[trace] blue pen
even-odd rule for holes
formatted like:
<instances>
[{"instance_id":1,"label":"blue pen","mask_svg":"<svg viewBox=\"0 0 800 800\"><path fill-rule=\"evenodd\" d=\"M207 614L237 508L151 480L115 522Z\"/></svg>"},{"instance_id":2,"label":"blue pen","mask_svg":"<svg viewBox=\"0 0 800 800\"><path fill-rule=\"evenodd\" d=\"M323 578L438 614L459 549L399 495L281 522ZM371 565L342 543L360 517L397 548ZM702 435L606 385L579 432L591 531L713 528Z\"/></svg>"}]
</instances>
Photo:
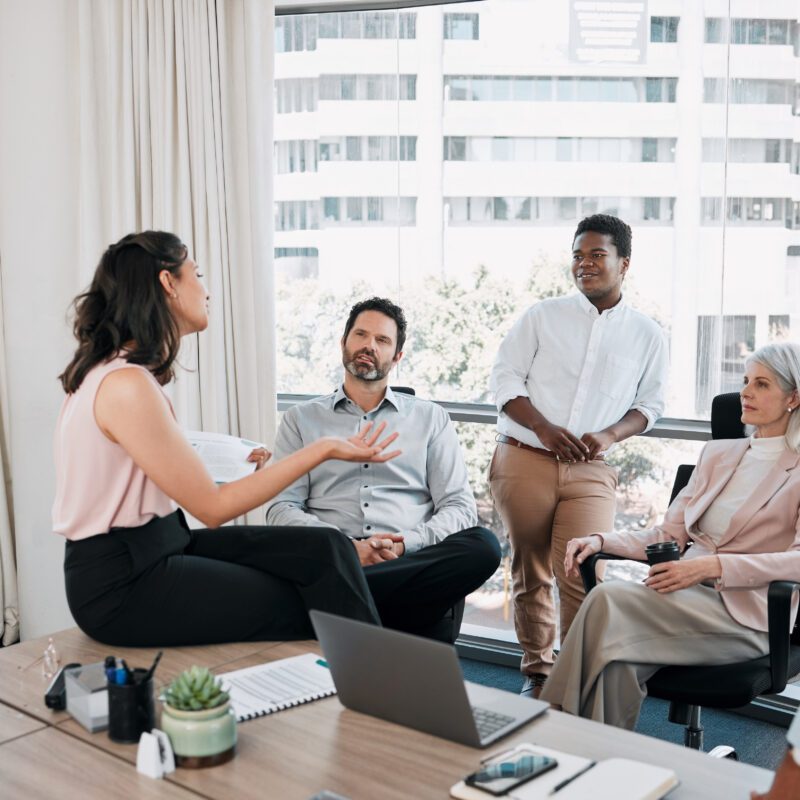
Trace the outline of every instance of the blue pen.
<instances>
[{"instance_id":1,"label":"blue pen","mask_svg":"<svg viewBox=\"0 0 800 800\"><path fill-rule=\"evenodd\" d=\"M124 663L121 659L117 659L117 665L115 671L115 683L119 685L127 685L127 672Z\"/></svg>"},{"instance_id":2,"label":"blue pen","mask_svg":"<svg viewBox=\"0 0 800 800\"><path fill-rule=\"evenodd\" d=\"M112 656L106 656L104 663L104 670L108 683L116 683L116 659Z\"/></svg>"}]
</instances>

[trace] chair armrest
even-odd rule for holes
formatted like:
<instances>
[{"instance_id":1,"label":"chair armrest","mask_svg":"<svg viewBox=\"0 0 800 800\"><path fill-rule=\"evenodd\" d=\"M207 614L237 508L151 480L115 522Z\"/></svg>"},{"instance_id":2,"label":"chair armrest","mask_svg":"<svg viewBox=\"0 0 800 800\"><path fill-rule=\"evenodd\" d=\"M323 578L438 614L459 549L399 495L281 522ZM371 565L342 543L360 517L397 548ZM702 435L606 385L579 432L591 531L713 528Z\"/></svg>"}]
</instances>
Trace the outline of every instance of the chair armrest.
<instances>
[{"instance_id":1,"label":"chair armrest","mask_svg":"<svg viewBox=\"0 0 800 800\"><path fill-rule=\"evenodd\" d=\"M589 556L579 567L586 594L597 585L596 568L598 560L614 560L637 561L628 557L609 554L601 552ZM647 563L645 562L636 562L639 563Z\"/></svg>"},{"instance_id":2,"label":"chair armrest","mask_svg":"<svg viewBox=\"0 0 800 800\"><path fill-rule=\"evenodd\" d=\"M785 688L788 677L788 668L790 641L790 633L789 625L791 610L791 603L794 592L800 590L800 583L792 581L782 580L770 582L768 592L768 630L770 654L770 666L772 677L772 685L768 693L776 693L781 691Z\"/></svg>"}]
</instances>

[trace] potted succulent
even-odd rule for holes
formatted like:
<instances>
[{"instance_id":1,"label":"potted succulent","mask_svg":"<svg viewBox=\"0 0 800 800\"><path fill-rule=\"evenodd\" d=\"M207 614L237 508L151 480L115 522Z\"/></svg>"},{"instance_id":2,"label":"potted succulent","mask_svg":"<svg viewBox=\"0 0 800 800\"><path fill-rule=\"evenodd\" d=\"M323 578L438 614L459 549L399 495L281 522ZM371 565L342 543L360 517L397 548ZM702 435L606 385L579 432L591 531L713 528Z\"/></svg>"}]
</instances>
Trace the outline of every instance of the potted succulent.
<instances>
[{"instance_id":1,"label":"potted succulent","mask_svg":"<svg viewBox=\"0 0 800 800\"><path fill-rule=\"evenodd\" d=\"M227 762L233 757L237 740L236 721L228 693L222 690L221 681L206 668L194 666L181 673L168 687L163 696L162 730L169 736L178 766L195 768L211 766Z\"/></svg>"}]
</instances>

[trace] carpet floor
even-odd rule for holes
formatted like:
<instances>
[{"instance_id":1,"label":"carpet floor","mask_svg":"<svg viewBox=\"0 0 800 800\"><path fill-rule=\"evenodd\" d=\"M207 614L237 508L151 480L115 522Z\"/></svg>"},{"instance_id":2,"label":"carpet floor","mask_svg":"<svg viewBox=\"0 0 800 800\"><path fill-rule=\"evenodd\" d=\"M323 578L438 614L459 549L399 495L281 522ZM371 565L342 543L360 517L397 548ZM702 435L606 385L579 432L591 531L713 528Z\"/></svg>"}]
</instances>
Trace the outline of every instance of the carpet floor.
<instances>
[{"instance_id":1,"label":"carpet floor","mask_svg":"<svg viewBox=\"0 0 800 800\"><path fill-rule=\"evenodd\" d=\"M772 770L776 769L786 751L786 730L779 726L727 712L713 709L703 709L703 725L705 729L705 749L710 750L717 745L726 744L736 748L740 761ZM461 666L466 680L512 692L520 692L523 679L517 669L461 658ZM668 702L653 698L646 698L636 730L642 734L679 744L683 743L683 727L669 722L667 718Z\"/></svg>"}]
</instances>

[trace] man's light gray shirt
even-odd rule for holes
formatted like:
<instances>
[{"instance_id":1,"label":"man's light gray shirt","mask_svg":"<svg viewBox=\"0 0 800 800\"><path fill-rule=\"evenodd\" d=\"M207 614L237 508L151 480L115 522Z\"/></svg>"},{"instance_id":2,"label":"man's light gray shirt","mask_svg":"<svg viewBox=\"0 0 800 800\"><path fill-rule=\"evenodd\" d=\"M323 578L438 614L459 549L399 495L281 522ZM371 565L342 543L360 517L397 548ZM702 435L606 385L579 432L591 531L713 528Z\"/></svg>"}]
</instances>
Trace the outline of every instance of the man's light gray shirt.
<instances>
[{"instance_id":1,"label":"man's light gray shirt","mask_svg":"<svg viewBox=\"0 0 800 800\"><path fill-rule=\"evenodd\" d=\"M387 422L385 435L398 431L399 438L389 449L402 449L401 455L385 463L326 461L291 485L273 500L267 511L267 524L277 526L328 526L338 528L352 538L362 538L381 533L403 534L406 551L411 552L436 543L451 534L477 525L477 513L457 435L446 411L432 402L387 389L385 397L378 407L367 413L347 397L341 386L335 393L296 405L285 413L276 437L274 459L278 460L324 436L351 437L369 422Z\"/></svg>"}]
</instances>

